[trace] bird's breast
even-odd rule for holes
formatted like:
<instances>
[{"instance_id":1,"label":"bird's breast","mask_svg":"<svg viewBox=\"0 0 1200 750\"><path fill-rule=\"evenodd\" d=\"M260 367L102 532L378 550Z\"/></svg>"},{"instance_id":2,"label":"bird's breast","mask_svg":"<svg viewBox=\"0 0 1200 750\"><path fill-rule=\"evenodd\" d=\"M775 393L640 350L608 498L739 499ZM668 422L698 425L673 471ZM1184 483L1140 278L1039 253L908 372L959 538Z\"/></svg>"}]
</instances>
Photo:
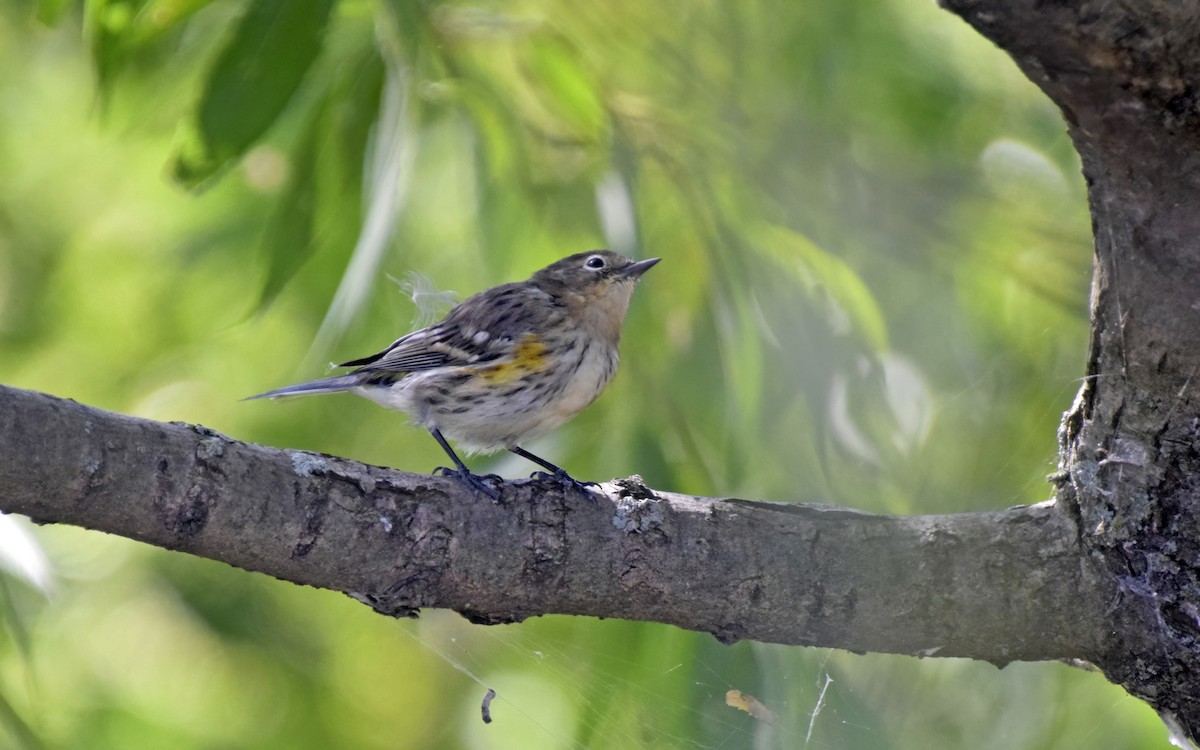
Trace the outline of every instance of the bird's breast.
<instances>
[{"instance_id":1,"label":"bird's breast","mask_svg":"<svg viewBox=\"0 0 1200 750\"><path fill-rule=\"evenodd\" d=\"M561 387L553 401L552 410L565 419L569 418L579 412L597 398L614 376L618 365L618 348L595 338L581 338L564 346L568 349L559 364L564 374L561 381Z\"/></svg>"}]
</instances>

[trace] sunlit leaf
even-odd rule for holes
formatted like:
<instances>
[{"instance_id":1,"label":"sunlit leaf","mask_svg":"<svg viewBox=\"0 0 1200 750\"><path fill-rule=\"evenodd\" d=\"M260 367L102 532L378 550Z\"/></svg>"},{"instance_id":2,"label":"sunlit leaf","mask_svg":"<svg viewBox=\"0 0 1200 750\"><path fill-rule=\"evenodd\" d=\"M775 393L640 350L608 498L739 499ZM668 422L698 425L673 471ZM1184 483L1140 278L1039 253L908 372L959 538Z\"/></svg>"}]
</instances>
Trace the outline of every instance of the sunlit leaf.
<instances>
[{"instance_id":1,"label":"sunlit leaf","mask_svg":"<svg viewBox=\"0 0 1200 750\"><path fill-rule=\"evenodd\" d=\"M268 0L254 0L240 21L209 75L193 119L184 130L171 165L173 177L186 187L196 188L239 156L269 129L289 103L321 49L326 25L335 0L294 0L285 3Z\"/></svg>"},{"instance_id":2,"label":"sunlit leaf","mask_svg":"<svg viewBox=\"0 0 1200 750\"><path fill-rule=\"evenodd\" d=\"M129 32L137 15L145 4L145 0L88 0L85 6L85 30L90 42L92 59L96 72L101 96L109 92L117 74L129 55Z\"/></svg>"},{"instance_id":3,"label":"sunlit leaf","mask_svg":"<svg viewBox=\"0 0 1200 750\"><path fill-rule=\"evenodd\" d=\"M177 28L197 11L210 4L213 0L88 0L85 6L85 30L90 42L93 61L102 98L108 96L121 73L157 39L167 32ZM39 18L49 24L57 23L68 4L62 0L44 0L39 6Z\"/></svg>"},{"instance_id":4,"label":"sunlit leaf","mask_svg":"<svg viewBox=\"0 0 1200 750\"><path fill-rule=\"evenodd\" d=\"M526 75L538 91L545 106L568 125L575 136L593 139L598 138L606 123L606 113L596 82L594 72L585 67L580 58L579 50L571 48L562 38L548 34L538 34L531 37L528 44L521 46Z\"/></svg>"},{"instance_id":5,"label":"sunlit leaf","mask_svg":"<svg viewBox=\"0 0 1200 750\"><path fill-rule=\"evenodd\" d=\"M214 0L148 0L133 19L130 29L131 42L140 46L177 26L198 11L211 4Z\"/></svg>"},{"instance_id":6,"label":"sunlit leaf","mask_svg":"<svg viewBox=\"0 0 1200 750\"><path fill-rule=\"evenodd\" d=\"M772 225L761 225L750 233L751 241L756 250L777 261L783 271L795 275L803 285L815 292L828 295L829 306L826 312L835 330L844 329L857 335L876 351L883 351L887 345L887 328L883 314L873 295L856 272L841 259L821 249L804 236L783 227Z\"/></svg>"},{"instance_id":7,"label":"sunlit leaf","mask_svg":"<svg viewBox=\"0 0 1200 750\"><path fill-rule=\"evenodd\" d=\"M39 0L37 6L37 18L40 22L49 26L57 26L62 19L65 11L70 5L70 0Z\"/></svg>"}]
</instances>

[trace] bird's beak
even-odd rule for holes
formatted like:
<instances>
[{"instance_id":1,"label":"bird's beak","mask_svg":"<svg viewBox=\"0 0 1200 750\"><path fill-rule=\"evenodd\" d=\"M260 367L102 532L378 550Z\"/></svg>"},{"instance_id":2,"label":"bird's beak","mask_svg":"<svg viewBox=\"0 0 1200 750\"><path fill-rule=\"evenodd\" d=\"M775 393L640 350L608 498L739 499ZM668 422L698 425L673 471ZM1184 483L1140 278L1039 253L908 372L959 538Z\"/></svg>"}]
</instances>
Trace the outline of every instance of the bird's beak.
<instances>
[{"instance_id":1,"label":"bird's beak","mask_svg":"<svg viewBox=\"0 0 1200 750\"><path fill-rule=\"evenodd\" d=\"M633 278L637 278L656 264L662 259L660 258L651 258L631 264L620 270L620 274Z\"/></svg>"}]
</instances>

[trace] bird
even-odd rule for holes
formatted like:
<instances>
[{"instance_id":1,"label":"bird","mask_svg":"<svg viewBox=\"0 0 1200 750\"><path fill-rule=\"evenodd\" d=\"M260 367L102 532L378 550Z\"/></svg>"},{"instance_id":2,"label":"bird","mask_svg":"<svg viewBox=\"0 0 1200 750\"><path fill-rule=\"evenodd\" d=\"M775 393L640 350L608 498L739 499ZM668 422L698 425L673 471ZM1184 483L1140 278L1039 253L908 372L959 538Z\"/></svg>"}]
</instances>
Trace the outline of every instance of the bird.
<instances>
[{"instance_id":1,"label":"bird","mask_svg":"<svg viewBox=\"0 0 1200 750\"><path fill-rule=\"evenodd\" d=\"M558 428L595 400L614 377L619 363L618 344L636 282L661 258L637 261L607 249L572 254L541 269L526 280L488 288L459 303L439 322L404 335L378 353L340 364L351 372L267 391L246 400L341 392L351 392L406 415L429 432L453 462L454 468L440 467L434 472L453 477L498 502L497 475L480 476L471 471L447 441L452 441L469 454L507 450L544 468L532 476L555 479L588 495L595 483L578 481L560 467L522 448L520 444Z\"/></svg>"}]
</instances>

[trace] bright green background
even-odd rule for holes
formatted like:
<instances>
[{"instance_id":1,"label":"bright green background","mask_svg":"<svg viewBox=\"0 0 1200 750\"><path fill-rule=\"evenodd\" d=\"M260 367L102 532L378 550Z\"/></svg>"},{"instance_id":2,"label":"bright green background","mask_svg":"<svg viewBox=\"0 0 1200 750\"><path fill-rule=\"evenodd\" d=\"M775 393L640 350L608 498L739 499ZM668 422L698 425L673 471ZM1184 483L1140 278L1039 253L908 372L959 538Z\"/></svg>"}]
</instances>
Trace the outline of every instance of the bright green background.
<instances>
[{"instance_id":1,"label":"bright green background","mask_svg":"<svg viewBox=\"0 0 1200 750\"><path fill-rule=\"evenodd\" d=\"M419 310L392 280L416 270L461 295L527 274L565 254L600 246L665 259L640 285L626 328L622 372L603 398L568 426L528 447L587 479L641 473L654 486L698 494L831 502L879 512L930 513L994 509L1048 498L1058 419L1073 397L1084 362L1090 249L1084 187L1059 114L1001 53L928 0L763 2L273 2L0 0L0 381L143 417L204 423L235 438L425 471L444 461L434 441L396 415L350 396L243 404L240 397L325 373L327 363L371 353L411 327ZM78 529L35 529L55 573L44 594L18 574L1 578L0 747L32 748L950 748L1162 748L1166 734L1150 710L1097 675L1051 663L1008 666L743 644L655 625L556 617L488 629L433 610L415 622L389 620L346 598ZM759 697L780 719L771 727L724 704L731 688ZM533 468L514 459L475 459L476 469L520 476ZM478 719L485 688L497 689L491 726Z\"/></svg>"}]
</instances>

